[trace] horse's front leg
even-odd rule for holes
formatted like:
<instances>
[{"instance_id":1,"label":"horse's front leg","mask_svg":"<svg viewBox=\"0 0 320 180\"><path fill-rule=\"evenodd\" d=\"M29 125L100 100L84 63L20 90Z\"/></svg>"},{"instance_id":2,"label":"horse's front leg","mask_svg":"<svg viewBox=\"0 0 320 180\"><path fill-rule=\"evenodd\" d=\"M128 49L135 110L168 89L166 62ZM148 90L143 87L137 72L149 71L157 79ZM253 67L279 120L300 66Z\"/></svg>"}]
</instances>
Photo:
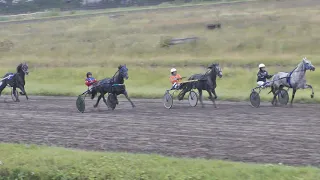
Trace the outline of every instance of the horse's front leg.
<instances>
[{"instance_id":1,"label":"horse's front leg","mask_svg":"<svg viewBox=\"0 0 320 180\"><path fill-rule=\"evenodd\" d=\"M314 98L314 91L312 86L307 84L306 83L304 88L306 89L309 88L312 90L311 98Z\"/></svg>"},{"instance_id":2,"label":"horse's front leg","mask_svg":"<svg viewBox=\"0 0 320 180\"><path fill-rule=\"evenodd\" d=\"M215 97L213 98L217 99L218 97L216 93L215 89L212 89L212 92Z\"/></svg>"},{"instance_id":3,"label":"horse's front leg","mask_svg":"<svg viewBox=\"0 0 320 180\"><path fill-rule=\"evenodd\" d=\"M96 105L95 103L94 108L96 108L98 106L99 102L104 95L105 94L101 93L97 100Z\"/></svg>"},{"instance_id":4,"label":"horse's front leg","mask_svg":"<svg viewBox=\"0 0 320 180\"><path fill-rule=\"evenodd\" d=\"M213 103L214 107L217 108L215 101L215 99L214 99L210 90L207 90L208 94L209 94L209 98Z\"/></svg>"},{"instance_id":5,"label":"horse's front leg","mask_svg":"<svg viewBox=\"0 0 320 180\"><path fill-rule=\"evenodd\" d=\"M22 86L18 88L23 92L20 92L21 95L25 95L27 100L29 99L24 87Z\"/></svg>"},{"instance_id":6,"label":"horse's front leg","mask_svg":"<svg viewBox=\"0 0 320 180\"><path fill-rule=\"evenodd\" d=\"M133 102L132 102L128 95L127 91L123 91L125 92L123 93L126 98L131 104L134 109L135 106Z\"/></svg>"}]
</instances>

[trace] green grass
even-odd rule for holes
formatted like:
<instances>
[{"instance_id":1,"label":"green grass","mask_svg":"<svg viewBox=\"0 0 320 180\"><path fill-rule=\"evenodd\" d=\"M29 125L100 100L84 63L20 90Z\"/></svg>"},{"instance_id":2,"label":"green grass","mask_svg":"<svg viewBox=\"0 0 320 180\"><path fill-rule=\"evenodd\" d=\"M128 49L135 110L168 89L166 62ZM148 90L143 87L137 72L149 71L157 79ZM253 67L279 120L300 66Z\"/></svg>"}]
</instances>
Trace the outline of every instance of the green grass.
<instances>
[{"instance_id":1,"label":"green grass","mask_svg":"<svg viewBox=\"0 0 320 180\"><path fill-rule=\"evenodd\" d=\"M246 164L214 160L175 158L153 155L103 152L92 152L59 148L31 145L4 144L0 144L0 179L99 179L148 180L172 179L183 180L201 180L259 180L296 180L300 179L307 180L316 180L320 178L320 170L312 167L294 167L279 165Z\"/></svg>"},{"instance_id":2,"label":"green grass","mask_svg":"<svg viewBox=\"0 0 320 180\"><path fill-rule=\"evenodd\" d=\"M161 11L145 13L124 14L124 16L114 19L104 16L88 18L36 23L6 25L0 29L0 37L13 41L14 47L9 51L0 52L1 73L14 69L19 62L25 61L29 62L31 74L27 79L27 89L30 94L51 95L78 95L87 89L83 84L85 72L90 71L94 72L94 76L99 79L112 76L118 64L128 64L130 78L126 83L130 96L137 97L159 98L170 85L168 81L170 67L177 67L180 74L187 77L194 73L202 73L206 70L200 67L213 62L219 62L223 69L224 77L218 80L217 92L220 100L248 100L251 88L255 87L257 67L260 62L266 64L271 74L280 71L290 71L300 62L304 56L308 57L317 68L320 64L320 50L318 46L320 38L320 9L319 4L306 7L277 8L273 1L267 2L255 3L249 6L242 5L222 6L217 7L201 6L186 10L179 9L175 11ZM310 90L298 91L296 100L314 102L320 102L316 92L320 87L320 83L316 80L319 76L318 70L314 72L307 72L307 80L315 89L315 99L310 99ZM197 35L200 39L197 43L181 45L168 48L161 48L160 43L164 38L173 37L189 37ZM213 31L205 29L205 24L214 22L222 22L222 29ZM261 93L264 100L270 100L270 95L266 94L268 89Z\"/></svg>"},{"instance_id":3,"label":"green grass","mask_svg":"<svg viewBox=\"0 0 320 180\"><path fill-rule=\"evenodd\" d=\"M84 84L85 75L86 71L92 71L94 76L99 79L110 77L116 72L116 68L106 68L90 67L82 68L43 68L32 70L26 78L27 80L26 89L29 94L38 95L58 95L62 96L66 95L75 96L80 94L86 90L86 86ZM154 68L150 67L137 67L129 67L129 79L125 81L126 86L130 97L143 98L161 98L166 90L171 87L169 80L169 68L161 67ZM227 67L223 69L223 77L217 80L218 87L217 87L216 91L220 100L233 100L235 101L248 100L252 88L256 86L256 72L252 72L252 69L234 68L229 68ZM311 102L320 102L320 99L316 92L315 100L310 98L311 90L302 90L297 92L296 97L296 101ZM188 76L200 72L204 73L206 69L198 67L200 68L183 68L179 69L179 73L183 76ZM314 87L314 88L319 90L320 86L317 82L320 74L318 71L307 73L307 77L309 81ZM262 99L271 101L271 95L266 94L270 91L270 89L266 89L261 92ZM280 68L270 68L270 73L272 73L279 70ZM0 69L0 73L4 73L5 69ZM290 71L290 68L281 68ZM10 89L6 89L5 92L8 93ZM207 92L203 93L207 97Z\"/></svg>"}]
</instances>

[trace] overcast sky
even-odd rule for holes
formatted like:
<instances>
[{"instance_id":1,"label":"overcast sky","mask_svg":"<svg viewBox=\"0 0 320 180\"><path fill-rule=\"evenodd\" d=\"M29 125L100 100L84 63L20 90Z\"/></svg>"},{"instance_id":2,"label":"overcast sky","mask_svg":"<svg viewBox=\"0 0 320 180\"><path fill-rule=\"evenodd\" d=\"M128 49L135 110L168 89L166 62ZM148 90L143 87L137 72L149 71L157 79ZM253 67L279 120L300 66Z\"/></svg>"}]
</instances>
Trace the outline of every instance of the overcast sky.
<instances>
[{"instance_id":1,"label":"overcast sky","mask_svg":"<svg viewBox=\"0 0 320 180\"><path fill-rule=\"evenodd\" d=\"M82 0L83 3L94 3L99 2L102 0ZM20 1L21 0L13 0L13 3L16 3ZM4 3L7 1L5 0L0 0L0 2ZM29 1L33 1L31 0L26 0Z\"/></svg>"}]
</instances>

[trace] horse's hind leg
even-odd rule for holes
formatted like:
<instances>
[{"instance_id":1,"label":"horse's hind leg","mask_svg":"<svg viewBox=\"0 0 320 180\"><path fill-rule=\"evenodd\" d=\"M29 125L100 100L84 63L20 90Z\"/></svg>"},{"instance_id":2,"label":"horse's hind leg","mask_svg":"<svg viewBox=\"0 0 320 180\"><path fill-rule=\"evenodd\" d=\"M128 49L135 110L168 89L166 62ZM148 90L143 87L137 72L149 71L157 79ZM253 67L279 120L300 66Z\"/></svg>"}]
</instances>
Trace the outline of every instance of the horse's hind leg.
<instances>
[{"instance_id":1,"label":"horse's hind leg","mask_svg":"<svg viewBox=\"0 0 320 180\"><path fill-rule=\"evenodd\" d=\"M13 95L15 96L16 100L16 102L20 102L19 98L16 93L16 87L13 87Z\"/></svg>"},{"instance_id":2,"label":"horse's hind leg","mask_svg":"<svg viewBox=\"0 0 320 180\"><path fill-rule=\"evenodd\" d=\"M104 94L102 97L104 102L108 108L109 110L110 107L107 102L107 99L106 101Z\"/></svg>"},{"instance_id":3,"label":"horse's hind leg","mask_svg":"<svg viewBox=\"0 0 320 180\"><path fill-rule=\"evenodd\" d=\"M275 87L271 86L271 90L273 94L273 96L272 105L276 106L277 104L277 92L276 94L277 91Z\"/></svg>"},{"instance_id":4,"label":"horse's hind leg","mask_svg":"<svg viewBox=\"0 0 320 180\"><path fill-rule=\"evenodd\" d=\"M0 97L2 92L5 88L6 88L7 84L5 80L1 82L0 80Z\"/></svg>"},{"instance_id":5,"label":"horse's hind leg","mask_svg":"<svg viewBox=\"0 0 320 180\"><path fill-rule=\"evenodd\" d=\"M312 86L307 84L306 84L304 88L307 89L305 88L310 88L312 91L311 98L314 98L314 91Z\"/></svg>"},{"instance_id":6,"label":"horse's hind leg","mask_svg":"<svg viewBox=\"0 0 320 180\"><path fill-rule=\"evenodd\" d=\"M100 95L101 96L99 96L97 101L95 105L94 104L94 108L96 108L98 106L99 102L103 96L102 92Z\"/></svg>"},{"instance_id":7,"label":"horse's hind leg","mask_svg":"<svg viewBox=\"0 0 320 180\"><path fill-rule=\"evenodd\" d=\"M202 90L198 89L200 102L202 106L203 109L204 107L202 95Z\"/></svg>"},{"instance_id":8,"label":"horse's hind leg","mask_svg":"<svg viewBox=\"0 0 320 180\"><path fill-rule=\"evenodd\" d=\"M295 94L297 90L298 89L294 88L293 89L292 97L290 105L292 107L293 106L293 102L295 95Z\"/></svg>"},{"instance_id":9,"label":"horse's hind leg","mask_svg":"<svg viewBox=\"0 0 320 180\"><path fill-rule=\"evenodd\" d=\"M134 109L135 106L133 102L132 102L128 95L127 91L123 91L125 92L123 93L128 101L129 101Z\"/></svg>"}]
</instances>

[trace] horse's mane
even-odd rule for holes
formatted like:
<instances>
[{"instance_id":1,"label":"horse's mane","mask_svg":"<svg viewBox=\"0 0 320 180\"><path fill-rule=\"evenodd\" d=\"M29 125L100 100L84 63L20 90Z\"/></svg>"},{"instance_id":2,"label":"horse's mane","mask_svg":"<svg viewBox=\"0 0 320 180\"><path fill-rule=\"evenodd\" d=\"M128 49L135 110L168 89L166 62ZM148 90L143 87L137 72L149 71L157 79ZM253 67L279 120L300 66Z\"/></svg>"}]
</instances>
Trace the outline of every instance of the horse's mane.
<instances>
[{"instance_id":1,"label":"horse's mane","mask_svg":"<svg viewBox=\"0 0 320 180\"><path fill-rule=\"evenodd\" d=\"M116 81L119 75L119 70L118 70L111 79L113 80L111 81Z\"/></svg>"},{"instance_id":2,"label":"horse's mane","mask_svg":"<svg viewBox=\"0 0 320 180\"><path fill-rule=\"evenodd\" d=\"M21 62L17 67L16 69L17 73L18 73L20 69L21 69L23 64Z\"/></svg>"},{"instance_id":3,"label":"horse's mane","mask_svg":"<svg viewBox=\"0 0 320 180\"><path fill-rule=\"evenodd\" d=\"M113 80L111 81L115 81L118 79L115 79L119 76L121 68L123 68L123 65L119 65L118 68L117 72L115 73L111 79Z\"/></svg>"}]
</instances>

